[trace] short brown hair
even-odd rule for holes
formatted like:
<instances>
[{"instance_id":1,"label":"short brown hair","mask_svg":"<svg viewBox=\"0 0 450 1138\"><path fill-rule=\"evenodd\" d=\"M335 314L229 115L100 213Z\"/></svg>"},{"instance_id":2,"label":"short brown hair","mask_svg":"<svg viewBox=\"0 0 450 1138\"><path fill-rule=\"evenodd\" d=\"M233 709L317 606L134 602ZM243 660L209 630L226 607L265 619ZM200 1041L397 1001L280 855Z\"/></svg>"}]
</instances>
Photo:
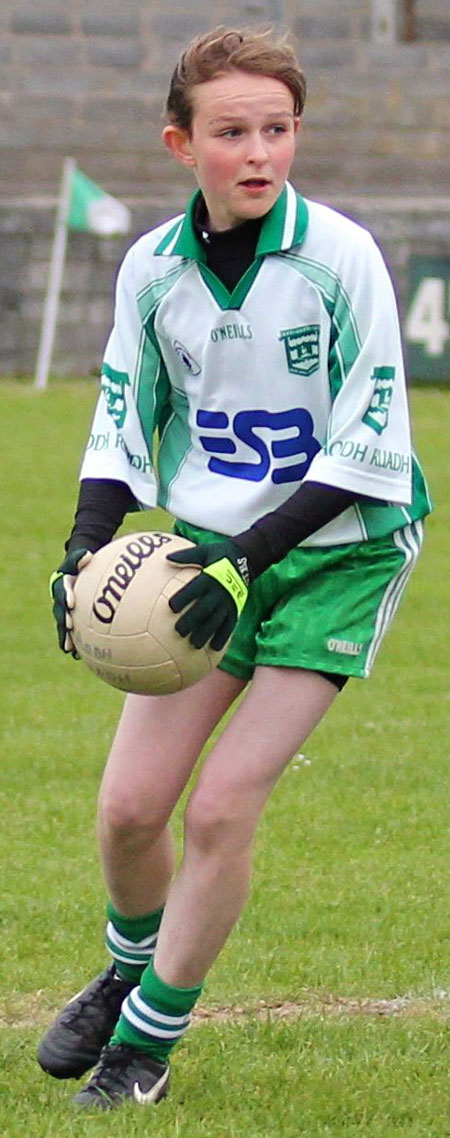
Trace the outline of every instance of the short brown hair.
<instances>
[{"instance_id":1,"label":"short brown hair","mask_svg":"<svg viewBox=\"0 0 450 1138\"><path fill-rule=\"evenodd\" d=\"M293 94L295 114L301 116L306 96L306 81L293 48L285 36L278 36L271 30L257 32L247 29L237 29L220 26L209 32L195 38L181 56L172 75L166 109L168 121L190 132L192 123L193 107L191 93L194 86L208 81L223 73L237 70L275 78L283 82Z\"/></svg>"}]
</instances>

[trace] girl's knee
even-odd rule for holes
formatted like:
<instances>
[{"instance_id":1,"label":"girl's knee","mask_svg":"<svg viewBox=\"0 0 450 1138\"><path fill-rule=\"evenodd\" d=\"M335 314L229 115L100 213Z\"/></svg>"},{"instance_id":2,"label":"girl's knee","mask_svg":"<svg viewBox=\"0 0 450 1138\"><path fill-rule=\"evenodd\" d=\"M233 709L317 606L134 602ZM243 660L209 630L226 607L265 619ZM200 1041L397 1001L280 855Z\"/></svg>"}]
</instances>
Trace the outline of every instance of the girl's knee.
<instances>
[{"instance_id":1,"label":"girl's knee","mask_svg":"<svg viewBox=\"0 0 450 1138\"><path fill-rule=\"evenodd\" d=\"M168 822L168 811L155 800L144 796L140 790L131 786L117 785L103 786L100 792L98 807L99 826L103 832L107 832L118 841L125 840L129 838L135 839L140 835L145 836L146 841L156 840L161 834Z\"/></svg>"},{"instance_id":2,"label":"girl's knee","mask_svg":"<svg viewBox=\"0 0 450 1138\"><path fill-rule=\"evenodd\" d=\"M200 779L189 801L185 816L185 834L186 846L193 846L204 853L226 846L231 849L245 848L251 840L257 819L250 803L246 802L237 787L210 785L209 781Z\"/></svg>"}]
</instances>

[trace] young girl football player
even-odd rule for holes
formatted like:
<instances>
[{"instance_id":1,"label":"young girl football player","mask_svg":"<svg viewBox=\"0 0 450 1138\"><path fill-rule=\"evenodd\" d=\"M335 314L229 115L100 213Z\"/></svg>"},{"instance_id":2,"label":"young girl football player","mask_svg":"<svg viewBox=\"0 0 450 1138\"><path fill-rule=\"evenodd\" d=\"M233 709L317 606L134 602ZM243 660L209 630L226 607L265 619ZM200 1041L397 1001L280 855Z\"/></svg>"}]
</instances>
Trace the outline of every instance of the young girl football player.
<instances>
[{"instance_id":1,"label":"young girl football player","mask_svg":"<svg viewBox=\"0 0 450 1138\"><path fill-rule=\"evenodd\" d=\"M103 365L101 392L81 472L81 485L74 526L52 587L61 648L70 654L74 578L91 553L111 540L128 511L163 506L174 516L177 532L198 544L195 552L173 554L175 562L195 561L202 571L170 601L179 635L220 649L233 634L221 665L194 686L171 696L127 696L102 781L97 828L108 896L106 941L114 962L62 1011L40 1045L39 1062L57 1078L77 1076L97 1066L75 1101L81 1106L111 1107L128 1098L142 1104L158 1101L168 1090L170 1052L186 1031L205 978L239 916L248 894L254 832L266 800L289 760L320 721L349 677L367 678L419 552L429 500L421 472L412 452L400 334L393 290L381 254L368 232L328 207L303 198L288 181L305 99L305 80L291 45L272 34L219 28L191 42L172 74L163 139L173 158L194 173L198 186L184 212L141 237L127 253L118 275L115 318ZM169 819L212 731L246 689L204 763L185 810L184 858L176 873Z\"/></svg>"}]
</instances>

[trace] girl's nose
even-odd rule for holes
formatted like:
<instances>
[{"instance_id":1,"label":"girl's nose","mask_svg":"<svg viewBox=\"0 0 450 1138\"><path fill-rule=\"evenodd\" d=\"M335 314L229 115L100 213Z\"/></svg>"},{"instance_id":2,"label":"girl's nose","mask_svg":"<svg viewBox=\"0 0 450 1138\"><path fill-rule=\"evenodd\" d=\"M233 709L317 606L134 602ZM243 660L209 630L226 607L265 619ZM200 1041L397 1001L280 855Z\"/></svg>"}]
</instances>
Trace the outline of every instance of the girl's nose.
<instances>
[{"instance_id":1,"label":"girl's nose","mask_svg":"<svg viewBox=\"0 0 450 1138\"><path fill-rule=\"evenodd\" d=\"M256 133L250 136L248 151L248 160L253 161L262 162L266 160L267 154L263 138L260 133Z\"/></svg>"}]
</instances>

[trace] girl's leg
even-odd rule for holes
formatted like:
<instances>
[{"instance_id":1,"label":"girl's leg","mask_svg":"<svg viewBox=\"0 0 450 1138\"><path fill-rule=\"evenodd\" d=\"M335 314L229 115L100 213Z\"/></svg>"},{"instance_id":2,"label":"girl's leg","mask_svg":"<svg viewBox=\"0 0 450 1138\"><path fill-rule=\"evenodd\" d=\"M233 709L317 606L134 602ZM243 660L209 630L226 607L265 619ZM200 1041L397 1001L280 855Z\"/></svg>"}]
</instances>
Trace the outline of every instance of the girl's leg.
<instances>
[{"instance_id":1,"label":"girl's leg","mask_svg":"<svg viewBox=\"0 0 450 1138\"><path fill-rule=\"evenodd\" d=\"M105 881L114 905L123 916L134 917L152 912L164 903L174 870L174 852L168 821L175 805L189 778L199 754L211 732L246 684L218 668L212 674L190 688L175 694L159 697L127 696L101 785L98 812L98 836Z\"/></svg>"},{"instance_id":2,"label":"girl's leg","mask_svg":"<svg viewBox=\"0 0 450 1138\"><path fill-rule=\"evenodd\" d=\"M155 972L166 983L178 988L192 988L201 983L224 943L244 904L249 886L253 833L267 797L290 758L322 718L337 694L336 686L318 673L296 669L263 667L257 669L248 692L207 758L187 808L185 822L185 850L183 863L171 886L159 932L154 961Z\"/></svg>"}]
</instances>

